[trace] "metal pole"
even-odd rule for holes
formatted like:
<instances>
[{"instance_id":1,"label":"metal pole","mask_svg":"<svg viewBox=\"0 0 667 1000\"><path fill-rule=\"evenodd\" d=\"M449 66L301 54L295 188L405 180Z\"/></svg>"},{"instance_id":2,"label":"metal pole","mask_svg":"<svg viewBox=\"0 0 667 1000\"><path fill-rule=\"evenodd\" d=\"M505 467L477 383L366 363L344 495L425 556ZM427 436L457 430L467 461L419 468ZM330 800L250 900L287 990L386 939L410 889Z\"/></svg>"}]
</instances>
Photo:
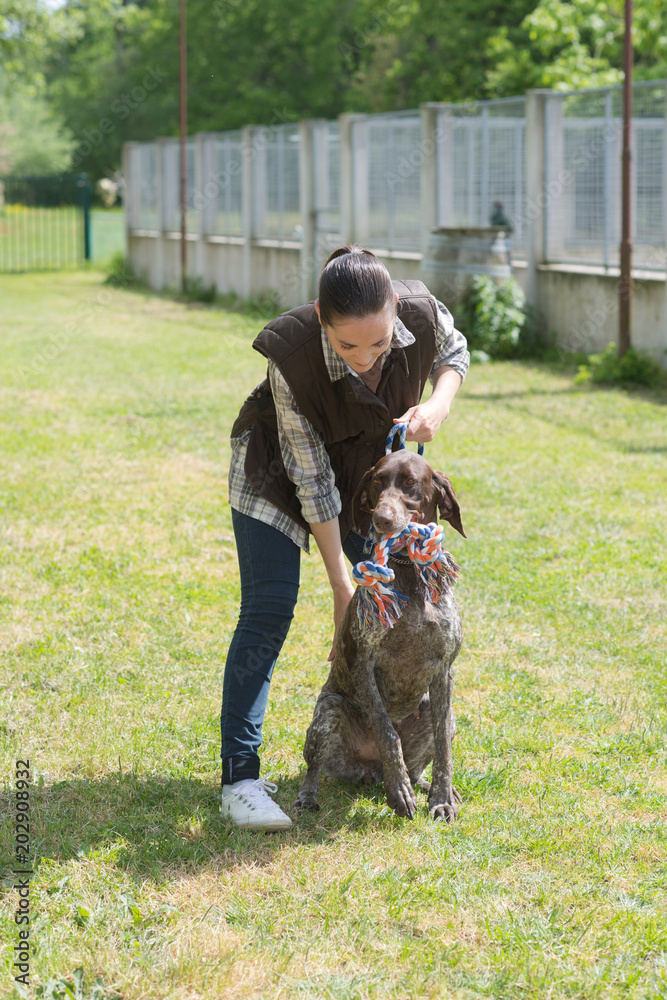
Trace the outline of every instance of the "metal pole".
<instances>
[{"instance_id":1,"label":"metal pole","mask_svg":"<svg viewBox=\"0 0 667 1000\"><path fill-rule=\"evenodd\" d=\"M187 133L187 74L186 51L186 0L180 0L180 49L179 70L180 92L180 202L181 224L181 290L184 295L187 288L187 149L186 145Z\"/></svg>"},{"instance_id":2,"label":"metal pole","mask_svg":"<svg viewBox=\"0 0 667 1000\"><path fill-rule=\"evenodd\" d=\"M633 0L625 0L624 76L623 97L623 142L622 165L622 234L620 250L619 315L619 332L618 353L621 358L630 347L633 291L632 267L631 192L632 87L633 56L632 33Z\"/></svg>"}]
</instances>

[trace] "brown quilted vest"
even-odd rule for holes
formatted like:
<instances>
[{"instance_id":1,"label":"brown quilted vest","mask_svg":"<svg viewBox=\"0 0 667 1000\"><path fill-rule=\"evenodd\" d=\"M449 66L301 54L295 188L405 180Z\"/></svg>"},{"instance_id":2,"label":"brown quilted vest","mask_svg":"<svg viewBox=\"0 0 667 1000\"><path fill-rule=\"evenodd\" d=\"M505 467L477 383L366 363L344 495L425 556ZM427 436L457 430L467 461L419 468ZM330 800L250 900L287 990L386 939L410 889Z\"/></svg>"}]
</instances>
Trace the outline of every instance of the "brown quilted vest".
<instances>
[{"instance_id":1,"label":"brown quilted vest","mask_svg":"<svg viewBox=\"0 0 667 1000\"><path fill-rule=\"evenodd\" d=\"M356 376L349 374L334 382L330 379L323 356L320 323L312 302L278 316L255 339L253 347L276 364L289 386L299 408L320 435L329 456L342 503L339 519L341 538L345 539L352 525L351 499L363 475L384 453L386 437L393 424L392 419L419 402L434 361L437 329L437 312L435 300L421 280L393 281L399 296L396 313L415 338L414 344L392 349L384 364L379 385L375 394ZM278 437L276 411L267 377L245 401L232 429L232 436L237 436L252 425L245 463L245 473L252 488L308 530L309 526L303 518L295 487L285 472Z\"/></svg>"}]
</instances>

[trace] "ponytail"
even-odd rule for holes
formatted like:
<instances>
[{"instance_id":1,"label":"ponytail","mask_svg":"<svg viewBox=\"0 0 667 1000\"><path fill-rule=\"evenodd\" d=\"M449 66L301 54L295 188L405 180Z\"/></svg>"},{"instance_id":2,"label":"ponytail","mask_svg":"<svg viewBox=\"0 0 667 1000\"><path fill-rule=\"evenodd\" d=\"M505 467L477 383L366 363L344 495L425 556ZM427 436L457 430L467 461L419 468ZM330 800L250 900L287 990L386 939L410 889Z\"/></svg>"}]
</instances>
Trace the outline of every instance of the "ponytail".
<instances>
[{"instance_id":1,"label":"ponytail","mask_svg":"<svg viewBox=\"0 0 667 1000\"><path fill-rule=\"evenodd\" d=\"M381 312L395 302L395 293L389 273L384 264L370 251L355 245L340 247L328 257L320 277L318 295L321 321L325 325L331 325L336 319L352 317L360 318Z\"/></svg>"}]
</instances>

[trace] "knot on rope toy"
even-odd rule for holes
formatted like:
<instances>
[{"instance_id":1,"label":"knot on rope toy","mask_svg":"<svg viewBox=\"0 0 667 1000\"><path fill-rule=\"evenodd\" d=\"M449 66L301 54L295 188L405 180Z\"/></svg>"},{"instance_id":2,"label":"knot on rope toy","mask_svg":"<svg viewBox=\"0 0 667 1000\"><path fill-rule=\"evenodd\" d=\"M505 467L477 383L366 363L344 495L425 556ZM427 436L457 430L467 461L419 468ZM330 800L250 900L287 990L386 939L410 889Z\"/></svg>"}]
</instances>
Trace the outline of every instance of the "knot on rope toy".
<instances>
[{"instance_id":1,"label":"knot on rope toy","mask_svg":"<svg viewBox=\"0 0 667 1000\"><path fill-rule=\"evenodd\" d=\"M395 590L392 584L396 574L387 566L389 557L393 551L407 543L407 553L415 568L419 588L425 599L436 604L441 597L456 581L459 571L450 554L442 550L443 528L435 522L427 525L411 522L401 532L377 536L372 526L366 540L366 547L372 550L373 558L356 564L352 571L357 587L357 611L361 627L372 627L378 625L391 628L399 618L409 598Z\"/></svg>"},{"instance_id":2,"label":"knot on rope toy","mask_svg":"<svg viewBox=\"0 0 667 1000\"><path fill-rule=\"evenodd\" d=\"M409 421L395 424L391 429L388 434L385 445L385 455L389 454L392 450L393 442L397 434L399 435L400 446L399 450L406 449L406 437ZM422 442L418 442L418 454L423 456L424 450L424 446Z\"/></svg>"}]
</instances>

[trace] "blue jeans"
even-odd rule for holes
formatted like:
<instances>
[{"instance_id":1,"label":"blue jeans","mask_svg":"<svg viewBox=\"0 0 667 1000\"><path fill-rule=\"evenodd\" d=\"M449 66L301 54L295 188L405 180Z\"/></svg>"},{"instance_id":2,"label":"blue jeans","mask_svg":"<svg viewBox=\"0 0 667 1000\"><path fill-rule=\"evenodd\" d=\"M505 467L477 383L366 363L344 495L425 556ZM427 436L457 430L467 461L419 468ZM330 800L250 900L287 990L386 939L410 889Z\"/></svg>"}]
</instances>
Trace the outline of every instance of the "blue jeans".
<instances>
[{"instance_id":1,"label":"blue jeans","mask_svg":"<svg viewBox=\"0 0 667 1000\"><path fill-rule=\"evenodd\" d=\"M247 778L259 778L260 764L258 753L261 742L262 727L273 669L290 627L298 595L300 571L300 548L279 530L232 509L232 519L237 548L241 581L241 604L239 618L229 649L224 671L221 719L222 784L227 784ZM343 544L344 554L352 564L361 561L364 538L351 531Z\"/></svg>"}]
</instances>

